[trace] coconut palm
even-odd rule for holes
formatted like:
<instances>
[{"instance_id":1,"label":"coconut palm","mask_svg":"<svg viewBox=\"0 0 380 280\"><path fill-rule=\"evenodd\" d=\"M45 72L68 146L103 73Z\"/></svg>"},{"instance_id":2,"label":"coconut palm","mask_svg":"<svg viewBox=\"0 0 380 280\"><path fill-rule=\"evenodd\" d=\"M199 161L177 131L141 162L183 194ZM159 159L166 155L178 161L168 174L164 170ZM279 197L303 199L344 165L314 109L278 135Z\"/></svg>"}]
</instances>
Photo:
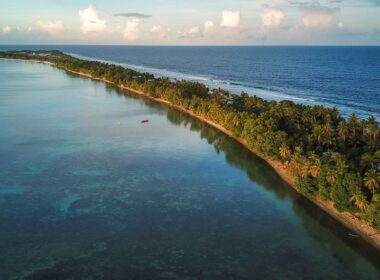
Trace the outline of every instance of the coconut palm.
<instances>
[{"instance_id":1,"label":"coconut palm","mask_svg":"<svg viewBox=\"0 0 380 280\"><path fill-rule=\"evenodd\" d=\"M379 189L379 185L380 179L379 172L377 172L373 169L370 170L365 173L365 174L363 182L364 182L364 186L367 188L374 194L377 189Z\"/></svg>"},{"instance_id":2,"label":"coconut palm","mask_svg":"<svg viewBox=\"0 0 380 280\"><path fill-rule=\"evenodd\" d=\"M348 127L346 121L342 120L344 121L339 122L337 129L339 138L341 140L344 142L346 141L348 133Z\"/></svg>"},{"instance_id":3,"label":"coconut palm","mask_svg":"<svg viewBox=\"0 0 380 280\"><path fill-rule=\"evenodd\" d=\"M322 140L324 136L324 131L323 126L319 125L315 125L317 126L314 126L313 131L313 136L317 143L320 145L322 144Z\"/></svg>"},{"instance_id":4,"label":"coconut palm","mask_svg":"<svg viewBox=\"0 0 380 280\"><path fill-rule=\"evenodd\" d=\"M379 150L374 153L365 153L361 158L360 165L360 169L363 175L367 170L372 169L377 169L380 164L380 150Z\"/></svg>"},{"instance_id":5,"label":"coconut palm","mask_svg":"<svg viewBox=\"0 0 380 280\"><path fill-rule=\"evenodd\" d=\"M379 129L378 123L375 117L373 116L369 116L367 120L368 133L369 133L371 137L376 138L378 137L380 132Z\"/></svg>"},{"instance_id":6,"label":"coconut palm","mask_svg":"<svg viewBox=\"0 0 380 280\"><path fill-rule=\"evenodd\" d=\"M334 130L330 124L328 123L329 124L325 124L322 128L323 134L322 141L324 145L331 145L333 142L333 138Z\"/></svg>"},{"instance_id":7,"label":"coconut palm","mask_svg":"<svg viewBox=\"0 0 380 280\"><path fill-rule=\"evenodd\" d=\"M280 155L282 159L286 160L291 156L291 152L288 146L284 144L283 143L279 149L279 155Z\"/></svg>"},{"instance_id":8,"label":"coconut palm","mask_svg":"<svg viewBox=\"0 0 380 280\"><path fill-rule=\"evenodd\" d=\"M335 183L338 178L338 175L336 171L331 169L327 171L326 177L326 181L331 185Z\"/></svg>"},{"instance_id":9,"label":"coconut palm","mask_svg":"<svg viewBox=\"0 0 380 280\"><path fill-rule=\"evenodd\" d=\"M368 203L365 198L363 194L358 190L359 191L357 191L351 195L350 202L352 202L361 210L365 209L368 205Z\"/></svg>"},{"instance_id":10,"label":"coconut palm","mask_svg":"<svg viewBox=\"0 0 380 280\"><path fill-rule=\"evenodd\" d=\"M316 154L312 153L309 157L308 166L308 170L310 175L315 178L320 174L321 168L321 161L319 157Z\"/></svg>"}]
</instances>

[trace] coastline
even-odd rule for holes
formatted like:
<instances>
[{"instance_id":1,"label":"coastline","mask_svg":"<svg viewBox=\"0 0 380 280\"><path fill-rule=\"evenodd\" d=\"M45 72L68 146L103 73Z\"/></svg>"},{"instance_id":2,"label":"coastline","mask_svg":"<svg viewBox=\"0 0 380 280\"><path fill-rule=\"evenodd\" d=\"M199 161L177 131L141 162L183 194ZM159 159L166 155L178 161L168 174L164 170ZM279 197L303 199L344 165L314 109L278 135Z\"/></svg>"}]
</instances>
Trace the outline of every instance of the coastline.
<instances>
[{"instance_id":1,"label":"coastline","mask_svg":"<svg viewBox=\"0 0 380 280\"><path fill-rule=\"evenodd\" d=\"M6 59L9 60L14 60L34 62L41 63L45 63L73 74L99 81L109 84L160 103L174 109L185 113L217 129L238 142L248 150L261 158L267 162L286 183L299 193L295 187L294 179L289 169L279 162L259 155L258 153L249 147L246 141L238 137L234 136L232 132L228 130L224 127L202 116L198 115L191 111L173 104L166 100L160 98L156 98L149 95L142 91L136 90L122 85L118 85L108 80L94 77L88 74L71 70L48 61L44 61L23 59ZM335 209L331 201L323 201L317 198L300 193L303 196L313 203L320 207L325 212L340 222L356 234L359 236L353 236L354 237L360 237L377 249L380 250L380 231L369 225L362 222L354 215L346 212L341 213Z\"/></svg>"}]
</instances>

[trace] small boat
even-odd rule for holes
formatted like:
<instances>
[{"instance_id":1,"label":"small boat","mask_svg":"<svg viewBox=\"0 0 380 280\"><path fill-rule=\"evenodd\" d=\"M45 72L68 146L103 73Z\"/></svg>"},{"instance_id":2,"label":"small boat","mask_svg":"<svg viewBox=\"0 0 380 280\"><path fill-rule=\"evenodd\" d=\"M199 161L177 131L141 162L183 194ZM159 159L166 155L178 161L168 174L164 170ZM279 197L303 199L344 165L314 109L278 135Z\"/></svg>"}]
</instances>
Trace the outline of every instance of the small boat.
<instances>
[{"instance_id":1,"label":"small boat","mask_svg":"<svg viewBox=\"0 0 380 280\"><path fill-rule=\"evenodd\" d=\"M149 120L142 120L141 122L142 124L145 123L149 123Z\"/></svg>"}]
</instances>

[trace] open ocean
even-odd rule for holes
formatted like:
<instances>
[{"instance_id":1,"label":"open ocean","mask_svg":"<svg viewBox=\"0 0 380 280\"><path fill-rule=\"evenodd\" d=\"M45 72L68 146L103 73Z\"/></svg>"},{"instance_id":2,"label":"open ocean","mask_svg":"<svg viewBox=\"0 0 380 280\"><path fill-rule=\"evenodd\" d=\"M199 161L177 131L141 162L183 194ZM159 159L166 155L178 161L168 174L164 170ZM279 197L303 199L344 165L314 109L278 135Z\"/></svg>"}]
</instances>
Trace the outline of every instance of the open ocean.
<instances>
[{"instance_id":1,"label":"open ocean","mask_svg":"<svg viewBox=\"0 0 380 280\"><path fill-rule=\"evenodd\" d=\"M252 95L257 95L266 99L282 100L286 99L309 105L322 104L331 107L337 106L345 117L353 112L364 118L373 115L380 120L380 47L190 47L146 46L60 46L56 45L50 46L27 45L20 46L2 45L0 50L27 49L57 49L82 58L93 59L120 64L140 71L149 72L159 76L197 81L204 83L212 88L222 88L230 90L235 93L245 91Z\"/></svg>"}]
</instances>

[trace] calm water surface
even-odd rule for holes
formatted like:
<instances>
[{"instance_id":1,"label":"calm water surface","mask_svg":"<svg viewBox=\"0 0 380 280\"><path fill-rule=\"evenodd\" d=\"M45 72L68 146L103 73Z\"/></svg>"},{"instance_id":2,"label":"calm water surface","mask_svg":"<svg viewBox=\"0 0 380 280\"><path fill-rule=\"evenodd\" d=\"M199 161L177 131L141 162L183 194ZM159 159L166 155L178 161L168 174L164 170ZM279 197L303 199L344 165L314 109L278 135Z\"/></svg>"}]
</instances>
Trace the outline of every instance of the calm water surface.
<instances>
[{"instance_id":1,"label":"calm water surface","mask_svg":"<svg viewBox=\"0 0 380 280\"><path fill-rule=\"evenodd\" d=\"M183 114L88 79L73 76L44 64L9 61L0 61L0 279L235 279L380 279L380 255L359 239L348 235L348 231L293 191L264 163L232 140L215 130ZM150 123L146 125L139 124L142 119L149 119Z\"/></svg>"}]
</instances>

